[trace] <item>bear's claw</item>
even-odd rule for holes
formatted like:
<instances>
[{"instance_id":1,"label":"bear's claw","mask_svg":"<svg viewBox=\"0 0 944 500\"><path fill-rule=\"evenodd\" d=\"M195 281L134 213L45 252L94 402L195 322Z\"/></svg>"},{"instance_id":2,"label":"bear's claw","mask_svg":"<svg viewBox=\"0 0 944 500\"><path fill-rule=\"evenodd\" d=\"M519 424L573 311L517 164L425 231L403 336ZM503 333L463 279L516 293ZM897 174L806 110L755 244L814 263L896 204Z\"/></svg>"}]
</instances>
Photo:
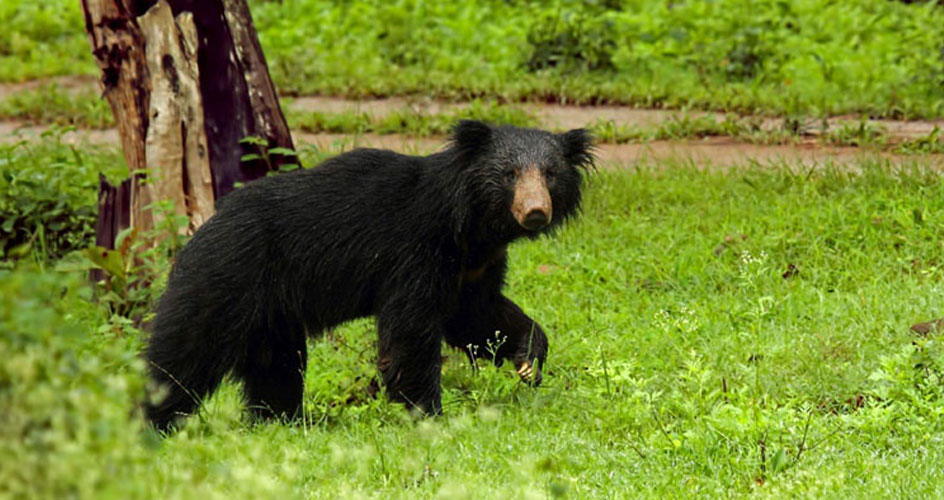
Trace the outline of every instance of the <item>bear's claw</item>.
<instances>
[{"instance_id":1,"label":"bear's claw","mask_svg":"<svg viewBox=\"0 0 944 500\"><path fill-rule=\"evenodd\" d=\"M518 374L523 381L530 384L533 384L537 382L535 375L535 371L532 366L528 361L523 361L517 370Z\"/></svg>"}]
</instances>

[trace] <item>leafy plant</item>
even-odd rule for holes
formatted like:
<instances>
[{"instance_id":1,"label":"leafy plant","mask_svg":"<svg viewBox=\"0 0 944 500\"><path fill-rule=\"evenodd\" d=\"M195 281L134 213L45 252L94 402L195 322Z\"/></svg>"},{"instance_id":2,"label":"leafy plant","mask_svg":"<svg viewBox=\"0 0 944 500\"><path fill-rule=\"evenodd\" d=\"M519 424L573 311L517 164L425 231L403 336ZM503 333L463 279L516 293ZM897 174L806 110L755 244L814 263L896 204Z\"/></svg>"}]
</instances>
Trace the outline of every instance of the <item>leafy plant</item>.
<instances>
[{"instance_id":1,"label":"leafy plant","mask_svg":"<svg viewBox=\"0 0 944 500\"><path fill-rule=\"evenodd\" d=\"M38 2L15 0L0 3L0 24L8 28L0 32L0 82L19 81L56 75L79 74L94 74L96 70L83 29L82 17L79 5L61 0Z\"/></svg>"},{"instance_id":2,"label":"leafy plant","mask_svg":"<svg viewBox=\"0 0 944 500\"><path fill-rule=\"evenodd\" d=\"M873 396L880 402L887 405L895 404L906 405L909 410L922 412L929 416L937 417L941 411L938 403L944 398L944 350L939 339L927 338L918 340L901 348L896 352L882 357L879 367L868 378L874 385L872 391Z\"/></svg>"},{"instance_id":3,"label":"leafy plant","mask_svg":"<svg viewBox=\"0 0 944 500\"><path fill-rule=\"evenodd\" d=\"M244 163L249 162L261 162L265 167L268 175L273 175L278 173L291 171L300 168L297 160L293 162L288 160L290 158L297 158L296 152L292 149L280 147L269 147L269 143L265 138L253 136L249 136L241 139L239 143L253 152L247 153L241 156L240 161Z\"/></svg>"},{"instance_id":4,"label":"leafy plant","mask_svg":"<svg viewBox=\"0 0 944 500\"><path fill-rule=\"evenodd\" d=\"M0 241L0 264L30 256L42 262L59 258L71 251L86 247L92 243L97 205L96 196L100 173L106 173L113 178L121 175L123 160L113 152L102 154L94 150L87 152L61 142L62 129L53 129L45 135L45 140L34 143L23 141L0 146Z\"/></svg>"},{"instance_id":5,"label":"leafy plant","mask_svg":"<svg viewBox=\"0 0 944 500\"><path fill-rule=\"evenodd\" d=\"M25 267L13 272L0 269L0 358L0 405L3 409L0 421L0 496L12 498L60 498L127 497L136 487L115 479L144 475L146 460L152 452L144 442L154 443L154 436L142 436L143 420L136 409L144 394L143 363L137 357L135 338L116 338L97 335L78 319L101 321L87 301L88 289L80 276L41 271Z\"/></svg>"},{"instance_id":6,"label":"leafy plant","mask_svg":"<svg viewBox=\"0 0 944 500\"><path fill-rule=\"evenodd\" d=\"M851 122L843 123L837 128L829 131L822 137L825 143L844 146L883 146L887 141L887 136L885 131L881 128L871 124L864 118L856 122Z\"/></svg>"},{"instance_id":7,"label":"leafy plant","mask_svg":"<svg viewBox=\"0 0 944 500\"><path fill-rule=\"evenodd\" d=\"M188 239L185 232L189 222L186 216L176 214L172 202L160 201L146 208L156 214L154 228L144 233L133 227L121 231L116 237L114 250L96 246L85 249L76 259L60 265L59 269L96 269L101 271L102 278L94 284L95 298L108 312L116 331L123 331L129 325L137 326L149 320L152 306L163 289L160 285L174 257Z\"/></svg>"},{"instance_id":8,"label":"leafy plant","mask_svg":"<svg viewBox=\"0 0 944 500\"><path fill-rule=\"evenodd\" d=\"M532 72L554 68L561 71L591 71L614 70L613 53L617 48L614 23L604 17L592 17L579 12L559 11L545 14L532 26L527 36L527 42L530 47L530 55L524 66Z\"/></svg>"},{"instance_id":9,"label":"leafy plant","mask_svg":"<svg viewBox=\"0 0 944 500\"><path fill-rule=\"evenodd\" d=\"M931 132L924 136L904 141L896 146L895 151L901 153L917 154L938 153L944 152L944 134L939 127L935 126Z\"/></svg>"}]
</instances>

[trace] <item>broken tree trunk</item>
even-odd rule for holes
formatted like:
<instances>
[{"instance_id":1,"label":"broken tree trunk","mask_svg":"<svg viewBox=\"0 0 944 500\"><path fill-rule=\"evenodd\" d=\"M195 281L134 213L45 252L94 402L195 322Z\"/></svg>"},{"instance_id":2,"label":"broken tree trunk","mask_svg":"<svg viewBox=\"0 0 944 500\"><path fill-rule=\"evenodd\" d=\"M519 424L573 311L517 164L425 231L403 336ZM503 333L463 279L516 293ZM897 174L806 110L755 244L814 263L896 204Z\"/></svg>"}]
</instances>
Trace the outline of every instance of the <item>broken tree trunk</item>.
<instances>
[{"instance_id":1,"label":"broken tree trunk","mask_svg":"<svg viewBox=\"0 0 944 500\"><path fill-rule=\"evenodd\" d=\"M117 188L101 180L96 244L113 249L115 235L130 225L144 232L154 227L155 215L146 207L159 200L171 200L175 213L189 217L191 233L212 214L214 200L232 191L236 182L245 182L264 176L269 170L296 159L270 154L268 164L258 160L246 163L240 160L245 153L256 153L256 146L240 144L242 138L253 136L263 139L269 147L292 148L291 136L278 102L245 0L82 0L86 27L102 77L100 86L115 116L131 178Z\"/></svg>"}]
</instances>

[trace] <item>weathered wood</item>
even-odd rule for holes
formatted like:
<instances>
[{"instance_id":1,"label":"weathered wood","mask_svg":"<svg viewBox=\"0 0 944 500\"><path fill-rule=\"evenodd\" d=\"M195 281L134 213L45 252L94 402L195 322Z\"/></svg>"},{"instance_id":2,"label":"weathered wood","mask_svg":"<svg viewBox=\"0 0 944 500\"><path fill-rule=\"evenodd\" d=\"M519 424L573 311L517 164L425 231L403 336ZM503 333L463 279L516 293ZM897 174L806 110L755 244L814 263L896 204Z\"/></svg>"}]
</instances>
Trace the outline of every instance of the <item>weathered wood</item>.
<instances>
[{"instance_id":1,"label":"weathered wood","mask_svg":"<svg viewBox=\"0 0 944 500\"><path fill-rule=\"evenodd\" d=\"M150 78L144 58L144 40L133 13L133 4L118 0L82 0L86 29L92 46L93 54L102 73L101 82L102 91L113 112L121 139L124 156L129 168L133 173L146 165L145 146L145 136L148 125L149 96ZM143 217L142 210L144 205L138 198L136 187L140 185L140 177L133 174L131 179L117 189L106 189L107 183L102 179L103 188L100 192L99 211L96 239L99 245L112 247L115 234L129 225L150 225L151 221ZM110 210L118 211L117 215ZM120 198L121 204L116 203Z\"/></svg>"},{"instance_id":2,"label":"weathered wood","mask_svg":"<svg viewBox=\"0 0 944 500\"><path fill-rule=\"evenodd\" d=\"M97 244L111 248L116 234L130 223L144 233L155 224L154 214L145 208L156 200L171 200L177 213L189 217L193 231L212 214L214 200L230 192L236 183L254 180L293 158L272 157L271 165L258 161L243 163L240 158L253 147L240 145L241 138L252 136L264 138L270 147L292 148L291 136L278 102L245 0L82 0L86 26L93 51L102 73L101 86L115 116L126 161L134 176L117 189L101 183Z\"/></svg>"},{"instance_id":3,"label":"weathered wood","mask_svg":"<svg viewBox=\"0 0 944 500\"><path fill-rule=\"evenodd\" d=\"M98 216L96 224L96 245L112 249L119 231L131 225L130 212L131 181L126 181L117 186L110 185L104 177L100 175L100 180L98 204ZM97 278L101 278L100 274L92 273Z\"/></svg>"},{"instance_id":4,"label":"weathered wood","mask_svg":"<svg viewBox=\"0 0 944 500\"><path fill-rule=\"evenodd\" d=\"M277 145L291 148L291 135L278 103L275 87L270 77L261 47L252 24L251 16L244 0L223 0L227 24L234 40L235 51L249 89L250 107L257 112L252 115L255 121L255 127L262 137L282 139L288 138L288 142Z\"/></svg>"},{"instance_id":5,"label":"weathered wood","mask_svg":"<svg viewBox=\"0 0 944 500\"><path fill-rule=\"evenodd\" d=\"M276 168L284 162L294 163L296 159L286 159L276 155L271 166L259 161L241 162L243 154L258 152L239 144L240 139L250 136L262 137L272 147L293 148L291 136L279 104L245 0L168 0L176 16L186 11L193 14L198 34L198 58L200 70L200 86L204 101L204 112L210 157L213 167L215 193L218 198L232 191L234 184L247 182L266 175L271 168Z\"/></svg>"},{"instance_id":6,"label":"weathered wood","mask_svg":"<svg viewBox=\"0 0 944 500\"><path fill-rule=\"evenodd\" d=\"M183 13L175 20L168 4L161 0L138 19L146 44L146 59L149 71L152 75L149 114L149 125L146 137L146 150L152 181L141 188L142 198L150 201L169 200L173 202L176 213L189 216L191 232L212 215L214 201L211 170L207 150L198 77L196 31L191 14Z\"/></svg>"}]
</instances>

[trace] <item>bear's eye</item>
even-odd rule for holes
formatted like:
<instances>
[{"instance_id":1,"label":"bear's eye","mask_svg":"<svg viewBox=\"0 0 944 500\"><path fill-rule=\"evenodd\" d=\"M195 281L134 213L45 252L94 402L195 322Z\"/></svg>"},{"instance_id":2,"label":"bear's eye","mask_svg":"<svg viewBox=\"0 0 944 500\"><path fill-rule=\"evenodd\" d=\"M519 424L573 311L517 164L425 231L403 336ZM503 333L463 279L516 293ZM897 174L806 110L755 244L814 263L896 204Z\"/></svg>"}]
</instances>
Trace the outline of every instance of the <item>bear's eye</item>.
<instances>
[{"instance_id":1,"label":"bear's eye","mask_svg":"<svg viewBox=\"0 0 944 500\"><path fill-rule=\"evenodd\" d=\"M504 181L510 183L514 181L518 173L514 170L507 170L503 172L503 177Z\"/></svg>"}]
</instances>

